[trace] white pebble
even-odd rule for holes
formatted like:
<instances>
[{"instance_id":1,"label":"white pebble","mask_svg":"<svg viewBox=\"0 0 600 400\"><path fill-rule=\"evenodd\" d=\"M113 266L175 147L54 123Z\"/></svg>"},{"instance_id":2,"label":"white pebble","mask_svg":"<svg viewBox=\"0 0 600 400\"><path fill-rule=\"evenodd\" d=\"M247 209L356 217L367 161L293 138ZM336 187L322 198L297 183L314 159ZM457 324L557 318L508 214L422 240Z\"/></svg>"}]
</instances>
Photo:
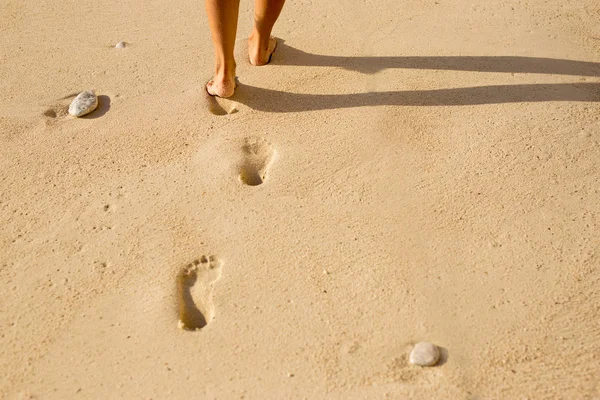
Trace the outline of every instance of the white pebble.
<instances>
[{"instance_id":1,"label":"white pebble","mask_svg":"<svg viewBox=\"0 0 600 400\"><path fill-rule=\"evenodd\" d=\"M439 350L437 346L431 343L427 342L421 342L416 344L414 348L410 354L410 363L414 365L425 366L432 366L436 364L439 360L440 354Z\"/></svg>"},{"instance_id":2,"label":"white pebble","mask_svg":"<svg viewBox=\"0 0 600 400\"><path fill-rule=\"evenodd\" d=\"M127 42L122 41L118 42L115 46L115 48L117 48L121 49L126 47L126 43Z\"/></svg>"},{"instance_id":3,"label":"white pebble","mask_svg":"<svg viewBox=\"0 0 600 400\"><path fill-rule=\"evenodd\" d=\"M72 102L69 107L68 113L76 117L80 117L86 115L90 113L96 109L98 105L98 99L93 90L80 93Z\"/></svg>"}]
</instances>

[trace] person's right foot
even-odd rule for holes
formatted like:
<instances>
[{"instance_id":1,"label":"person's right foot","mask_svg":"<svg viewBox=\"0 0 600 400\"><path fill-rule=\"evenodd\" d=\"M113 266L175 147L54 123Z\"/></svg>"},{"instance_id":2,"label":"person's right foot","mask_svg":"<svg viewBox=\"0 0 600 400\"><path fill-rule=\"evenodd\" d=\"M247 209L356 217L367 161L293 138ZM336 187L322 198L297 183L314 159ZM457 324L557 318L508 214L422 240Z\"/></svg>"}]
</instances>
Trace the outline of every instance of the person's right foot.
<instances>
[{"instance_id":1,"label":"person's right foot","mask_svg":"<svg viewBox=\"0 0 600 400\"><path fill-rule=\"evenodd\" d=\"M271 57L275 50L277 45L277 40L273 37L271 35L266 43L262 43L257 33L253 32L248 41L249 55L249 60L252 65L257 66L261 66L267 64L271 61Z\"/></svg>"}]
</instances>

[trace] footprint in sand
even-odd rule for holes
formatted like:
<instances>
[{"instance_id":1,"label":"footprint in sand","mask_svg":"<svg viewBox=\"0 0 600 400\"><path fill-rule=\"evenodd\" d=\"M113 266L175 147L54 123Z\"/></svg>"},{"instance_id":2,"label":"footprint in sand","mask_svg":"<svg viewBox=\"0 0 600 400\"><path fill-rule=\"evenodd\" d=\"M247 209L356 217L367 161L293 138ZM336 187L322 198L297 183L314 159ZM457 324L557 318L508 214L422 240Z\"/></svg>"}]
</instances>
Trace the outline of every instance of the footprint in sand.
<instances>
[{"instance_id":1,"label":"footprint in sand","mask_svg":"<svg viewBox=\"0 0 600 400\"><path fill-rule=\"evenodd\" d=\"M68 116L68 104L63 104L59 103L48 107L44 110L43 115L45 118L46 116L49 121L56 119L64 118L64 117Z\"/></svg>"},{"instance_id":2,"label":"footprint in sand","mask_svg":"<svg viewBox=\"0 0 600 400\"><path fill-rule=\"evenodd\" d=\"M277 155L276 151L270 143L263 139L256 138L246 139L246 143L243 148L244 156L239 169L239 179L248 186L256 186L262 184L265 180L270 167Z\"/></svg>"},{"instance_id":3,"label":"footprint in sand","mask_svg":"<svg viewBox=\"0 0 600 400\"><path fill-rule=\"evenodd\" d=\"M205 88L202 89L204 100L209 111L213 114L219 116L234 114L238 112L240 107L240 104L230 98L222 98L210 95ZM239 86L239 83L236 76L236 87Z\"/></svg>"},{"instance_id":4,"label":"footprint in sand","mask_svg":"<svg viewBox=\"0 0 600 400\"><path fill-rule=\"evenodd\" d=\"M212 302L213 288L213 284L221 277L222 269L222 261L214 256L202 256L201 258L184 267L180 272L177 279L179 308L179 327L185 330L194 331L199 330L206 326L214 317L214 307Z\"/></svg>"},{"instance_id":5,"label":"footprint in sand","mask_svg":"<svg viewBox=\"0 0 600 400\"><path fill-rule=\"evenodd\" d=\"M65 107L61 107L55 106L57 107L51 107L45 110L43 114L44 116L52 119L61 117L65 117L68 113L67 108Z\"/></svg>"},{"instance_id":6,"label":"footprint in sand","mask_svg":"<svg viewBox=\"0 0 600 400\"><path fill-rule=\"evenodd\" d=\"M239 104L229 99L224 99L217 97L212 96L207 93L204 94L206 104L210 112L214 115L221 116L233 114L237 113L239 110Z\"/></svg>"}]
</instances>

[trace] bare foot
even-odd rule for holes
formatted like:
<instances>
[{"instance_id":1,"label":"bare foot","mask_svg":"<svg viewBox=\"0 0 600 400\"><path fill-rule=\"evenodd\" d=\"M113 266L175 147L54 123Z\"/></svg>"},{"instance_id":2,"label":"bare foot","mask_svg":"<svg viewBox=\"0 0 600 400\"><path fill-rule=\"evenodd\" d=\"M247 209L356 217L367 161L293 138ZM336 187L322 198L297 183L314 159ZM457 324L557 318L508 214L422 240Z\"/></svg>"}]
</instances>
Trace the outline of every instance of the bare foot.
<instances>
[{"instance_id":1,"label":"bare foot","mask_svg":"<svg viewBox=\"0 0 600 400\"><path fill-rule=\"evenodd\" d=\"M255 66L261 66L267 64L271 61L271 57L277 46L277 41L274 37L270 36L267 43L261 44L257 34L253 33L250 37L248 41L249 51L249 59L251 64Z\"/></svg>"},{"instance_id":2,"label":"bare foot","mask_svg":"<svg viewBox=\"0 0 600 400\"><path fill-rule=\"evenodd\" d=\"M206 88L207 91L210 95L225 98L229 97L233 95L236 87L235 78L220 78L216 77L207 83Z\"/></svg>"}]
</instances>

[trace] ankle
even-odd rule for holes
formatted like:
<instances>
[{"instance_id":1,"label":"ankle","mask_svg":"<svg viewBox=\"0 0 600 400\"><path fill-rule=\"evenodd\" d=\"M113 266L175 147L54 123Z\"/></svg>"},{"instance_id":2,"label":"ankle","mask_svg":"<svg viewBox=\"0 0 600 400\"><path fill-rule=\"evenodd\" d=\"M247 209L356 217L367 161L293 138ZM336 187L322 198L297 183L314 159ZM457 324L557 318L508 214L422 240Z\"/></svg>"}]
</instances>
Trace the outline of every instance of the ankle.
<instances>
[{"instance_id":1,"label":"ankle","mask_svg":"<svg viewBox=\"0 0 600 400\"><path fill-rule=\"evenodd\" d=\"M215 79L222 80L230 80L235 78L236 66L235 61L228 63L217 63L215 67Z\"/></svg>"}]
</instances>

